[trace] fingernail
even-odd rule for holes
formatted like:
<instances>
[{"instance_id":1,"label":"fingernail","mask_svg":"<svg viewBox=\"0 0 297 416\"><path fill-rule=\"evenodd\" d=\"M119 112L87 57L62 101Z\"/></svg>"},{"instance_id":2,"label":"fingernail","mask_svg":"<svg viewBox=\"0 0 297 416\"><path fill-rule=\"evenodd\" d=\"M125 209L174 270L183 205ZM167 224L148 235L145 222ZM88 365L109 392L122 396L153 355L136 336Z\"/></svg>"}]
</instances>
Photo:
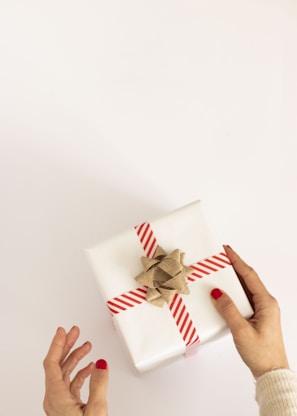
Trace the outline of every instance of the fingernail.
<instances>
[{"instance_id":1,"label":"fingernail","mask_svg":"<svg viewBox=\"0 0 297 416\"><path fill-rule=\"evenodd\" d=\"M230 245L224 245L224 247L226 247L232 250L233 250Z\"/></svg>"},{"instance_id":2,"label":"fingernail","mask_svg":"<svg viewBox=\"0 0 297 416\"><path fill-rule=\"evenodd\" d=\"M60 331L61 327L58 327L56 331L56 334Z\"/></svg>"},{"instance_id":3,"label":"fingernail","mask_svg":"<svg viewBox=\"0 0 297 416\"><path fill-rule=\"evenodd\" d=\"M220 297L222 296L222 291L220 289L216 288L214 288L211 292L211 294L212 298L216 300Z\"/></svg>"},{"instance_id":4,"label":"fingernail","mask_svg":"<svg viewBox=\"0 0 297 416\"><path fill-rule=\"evenodd\" d=\"M96 363L96 367L97 369L106 370L108 366L107 362L103 359L99 359Z\"/></svg>"}]
</instances>

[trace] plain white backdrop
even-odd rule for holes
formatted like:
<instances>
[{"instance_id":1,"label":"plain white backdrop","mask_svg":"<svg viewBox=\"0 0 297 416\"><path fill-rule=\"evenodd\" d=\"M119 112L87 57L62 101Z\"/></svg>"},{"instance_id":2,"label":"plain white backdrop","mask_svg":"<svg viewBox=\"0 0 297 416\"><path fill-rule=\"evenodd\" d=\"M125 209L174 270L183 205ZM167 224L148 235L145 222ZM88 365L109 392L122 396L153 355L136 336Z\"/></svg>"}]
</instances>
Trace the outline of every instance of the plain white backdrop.
<instances>
[{"instance_id":1,"label":"plain white backdrop","mask_svg":"<svg viewBox=\"0 0 297 416\"><path fill-rule=\"evenodd\" d=\"M0 0L0 242L1 398L0 415L42 415L44 384L42 361L56 328L61 325L69 329L74 323L81 328L80 342L93 341L92 353L82 364L103 357L108 360L110 368L109 415L216 415L221 414L249 416L259 414L254 398L254 380L237 355L230 336L203 348L194 356L139 376L135 374L114 330L84 252L89 247L144 220L155 218L196 199L202 200L210 222L221 242L230 244L256 269L281 306L284 336L292 370L297 370L296 301L297 163L297 3L292 0L137 0L71 0L33 1ZM87 397L87 385L82 394Z\"/></svg>"}]
</instances>

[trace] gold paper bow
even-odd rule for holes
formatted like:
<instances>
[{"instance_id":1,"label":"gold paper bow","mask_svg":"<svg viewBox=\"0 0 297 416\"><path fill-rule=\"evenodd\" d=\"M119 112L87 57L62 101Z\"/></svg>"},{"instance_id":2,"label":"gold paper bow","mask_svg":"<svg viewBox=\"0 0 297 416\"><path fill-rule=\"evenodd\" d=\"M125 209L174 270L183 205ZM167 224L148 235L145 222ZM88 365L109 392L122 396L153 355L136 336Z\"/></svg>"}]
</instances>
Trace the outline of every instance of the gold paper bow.
<instances>
[{"instance_id":1,"label":"gold paper bow","mask_svg":"<svg viewBox=\"0 0 297 416\"><path fill-rule=\"evenodd\" d=\"M176 293L189 294L189 290L185 279L193 270L183 264L184 253L181 253L179 248L168 254L159 246L158 247L154 258L150 258L143 256L141 260L145 271L135 277L136 282L148 287L146 298L147 301L155 306L162 307L166 301L169 305Z\"/></svg>"}]
</instances>

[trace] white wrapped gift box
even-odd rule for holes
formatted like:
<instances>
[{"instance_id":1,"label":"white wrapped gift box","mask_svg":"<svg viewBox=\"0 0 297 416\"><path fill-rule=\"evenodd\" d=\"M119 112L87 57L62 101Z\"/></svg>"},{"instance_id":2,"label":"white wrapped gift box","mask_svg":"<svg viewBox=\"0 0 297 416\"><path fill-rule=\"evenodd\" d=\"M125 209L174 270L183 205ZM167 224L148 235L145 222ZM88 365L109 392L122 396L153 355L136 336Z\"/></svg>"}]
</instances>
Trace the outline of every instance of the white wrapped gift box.
<instances>
[{"instance_id":1,"label":"white wrapped gift box","mask_svg":"<svg viewBox=\"0 0 297 416\"><path fill-rule=\"evenodd\" d=\"M149 303L145 300L135 305L131 300L138 289L143 290L134 278L144 270L140 258L145 255L144 244L140 242L140 237L134 228L87 250L87 254L93 267L100 292L105 302L111 302L112 308L117 313L113 314L114 323L126 346L137 370L144 371L185 353L187 348L180 326L168 304L160 308ZM226 323L214 308L210 296L210 291L217 286L229 294L237 306L242 315L247 318L252 315L253 311L245 293L231 265L219 260L223 251L222 245L218 244L209 229L205 220L200 200L195 202L185 206L149 223L149 227L153 232L158 244L168 253L178 248L185 253L184 264L188 266L198 264L196 275L201 276L188 283L190 294L186 295L179 295L199 338L199 342L195 344L208 342L224 333L226 329ZM123 294L129 295L126 301L130 306L125 305ZM208 263L203 260L212 259Z\"/></svg>"}]
</instances>

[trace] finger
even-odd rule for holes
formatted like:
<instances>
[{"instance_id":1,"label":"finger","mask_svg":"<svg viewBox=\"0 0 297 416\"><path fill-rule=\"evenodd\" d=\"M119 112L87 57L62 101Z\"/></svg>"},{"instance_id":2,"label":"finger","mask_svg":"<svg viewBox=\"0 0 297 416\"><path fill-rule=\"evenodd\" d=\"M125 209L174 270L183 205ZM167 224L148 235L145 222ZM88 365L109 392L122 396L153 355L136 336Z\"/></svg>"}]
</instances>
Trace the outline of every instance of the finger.
<instances>
[{"instance_id":1,"label":"finger","mask_svg":"<svg viewBox=\"0 0 297 416\"><path fill-rule=\"evenodd\" d=\"M226 253L230 260L235 271L244 285L252 295L265 295L269 294L269 293L263 283L260 279L257 273L239 257L239 256L230 246L224 245L224 250L225 248Z\"/></svg>"},{"instance_id":2,"label":"finger","mask_svg":"<svg viewBox=\"0 0 297 416\"><path fill-rule=\"evenodd\" d=\"M245 318L242 317L236 306L228 295L224 292L217 288L216 288L211 291L211 296L214 301L215 306L217 310L224 319L229 327L232 334L235 335L239 331L249 326L249 325Z\"/></svg>"},{"instance_id":3,"label":"finger","mask_svg":"<svg viewBox=\"0 0 297 416\"><path fill-rule=\"evenodd\" d=\"M70 390L73 395L77 400L79 403L80 401L80 391L84 383L86 378L90 375L93 369L94 365L95 364L91 362L89 365L82 369L77 373L70 386Z\"/></svg>"},{"instance_id":4,"label":"finger","mask_svg":"<svg viewBox=\"0 0 297 416\"><path fill-rule=\"evenodd\" d=\"M65 361L62 366L62 370L64 377L65 378L69 378L70 375L77 365L81 359L85 357L90 351L92 347L90 342L88 341L81 346L73 351L68 357Z\"/></svg>"},{"instance_id":5,"label":"finger","mask_svg":"<svg viewBox=\"0 0 297 416\"><path fill-rule=\"evenodd\" d=\"M63 352L61 359L61 364L67 356L77 340L79 336L80 332L79 328L77 326L73 326L67 334Z\"/></svg>"},{"instance_id":6,"label":"finger","mask_svg":"<svg viewBox=\"0 0 297 416\"><path fill-rule=\"evenodd\" d=\"M96 411L100 416L107 414L107 402L106 397L108 381L108 366L106 361L102 359L99 359L94 366L91 374L89 390L89 398L86 409L87 410L86 414L94 414L90 412Z\"/></svg>"},{"instance_id":7,"label":"finger","mask_svg":"<svg viewBox=\"0 0 297 416\"><path fill-rule=\"evenodd\" d=\"M62 379L62 371L60 365L61 358L62 358L66 340L66 333L65 328L59 327L53 339L48 352L43 362L45 371L46 379L49 380L58 379Z\"/></svg>"}]
</instances>

